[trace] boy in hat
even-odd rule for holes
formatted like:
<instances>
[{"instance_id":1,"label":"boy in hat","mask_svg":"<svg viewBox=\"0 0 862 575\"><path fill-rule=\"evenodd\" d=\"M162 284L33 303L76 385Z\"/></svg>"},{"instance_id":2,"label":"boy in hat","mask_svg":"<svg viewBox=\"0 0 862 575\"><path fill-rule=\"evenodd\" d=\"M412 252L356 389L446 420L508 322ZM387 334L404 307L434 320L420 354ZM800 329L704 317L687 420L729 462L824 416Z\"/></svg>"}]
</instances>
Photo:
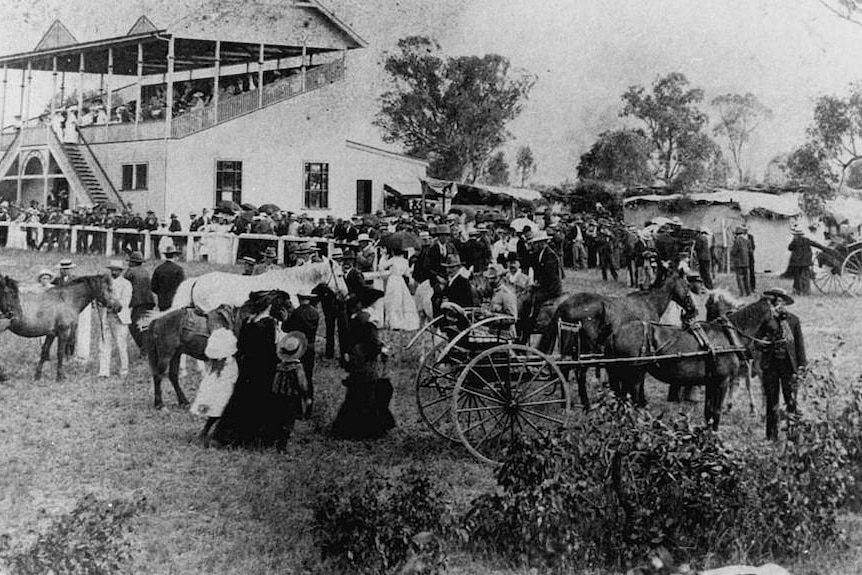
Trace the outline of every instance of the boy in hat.
<instances>
[{"instance_id":1,"label":"boy in hat","mask_svg":"<svg viewBox=\"0 0 862 575\"><path fill-rule=\"evenodd\" d=\"M243 271L242 275L246 276L250 276L255 275L255 267L257 263L254 257L248 256L243 256L240 260L243 265Z\"/></svg>"},{"instance_id":2,"label":"boy in hat","mask_svg":"<svg viewBox=\"0 0 862 575\"><path fill-rule=\"evenodd\" d=\"M309 395L313 400L313 376L315 360L315 345L320 316L316 306L316 295L311 293L301 293L296 295L299 301L299 305L281 327L284 332L295 331L302 332L308 343L307 348L303 355L301 360L309 386Z\"/></svg>"},{"instance_id":3,"label":"boy in hat","mask_svg":"<svg viewBox=\"0 0 862 575\"><path fill-rule=\"evenodd\" d=\"M767 405L766 428L767 438L773 440L778 438L778 413L779 391L783 394L787 413L798 414L798 410L796 398L798 381L797 374L800 369L804 369L807 363L806 353L799 318L787 311L785 306L794 304L794 300L781 287L764 290L762 298L768 301L771 307L772 317L761 325L755 336L758 340L764 341L760 364Z\"/></svg>"},{"instance_id":4,"label":"boy in hat","mask_svg":"<svg viewBox=\"0 0 862 575\"><path fill-rule=\"evenodd\" d=\"M276 428L272 430L277 451L284 451L294 425L296 416L305 419L310 414L313 398L312 393L311 380L307 378L300 359L306 352L309 346L304 334L297 331L291 331L281 338L277 345L276 350L279 361L272 387L272 391L277 407L276 412L282 417L273 423Z\"/></svg>"},{"instance_id":5,"label":"boy in hat","mask_svg":"<svg viewBox=\"0 0 862 575\"><path fill-rule=\"evenodd\" d=\"M110 373L111 357L115 343L118 350L120 361L120 377L128 375L129 363L128 359L127 336L131 322L131 313L130 304L132 300L133 290L131 282L122 276L125 266L121 260L111 260L107 267L110 271L112 300L108 308L102 308L102 334L99 357L99 377L108 377Z\"/></svg>"}]
</instances>

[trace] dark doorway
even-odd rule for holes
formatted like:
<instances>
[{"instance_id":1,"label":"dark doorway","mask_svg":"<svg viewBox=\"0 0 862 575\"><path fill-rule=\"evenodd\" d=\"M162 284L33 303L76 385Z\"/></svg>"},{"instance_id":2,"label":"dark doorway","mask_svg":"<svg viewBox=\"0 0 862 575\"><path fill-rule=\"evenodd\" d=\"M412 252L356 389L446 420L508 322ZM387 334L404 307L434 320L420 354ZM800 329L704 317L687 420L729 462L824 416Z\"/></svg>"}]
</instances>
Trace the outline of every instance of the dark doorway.
<instances>
[{"instance_id":1,"label":"dark doorway","mask_svg":"<svg viewBox=\"0 0 862 575\"><path fill-rule=\"evenodd\" d=\"M367 214L372 212L372 180L357 180L356 184L357 196L357 201L356 214Z\"/></svg>"}]
</instances>

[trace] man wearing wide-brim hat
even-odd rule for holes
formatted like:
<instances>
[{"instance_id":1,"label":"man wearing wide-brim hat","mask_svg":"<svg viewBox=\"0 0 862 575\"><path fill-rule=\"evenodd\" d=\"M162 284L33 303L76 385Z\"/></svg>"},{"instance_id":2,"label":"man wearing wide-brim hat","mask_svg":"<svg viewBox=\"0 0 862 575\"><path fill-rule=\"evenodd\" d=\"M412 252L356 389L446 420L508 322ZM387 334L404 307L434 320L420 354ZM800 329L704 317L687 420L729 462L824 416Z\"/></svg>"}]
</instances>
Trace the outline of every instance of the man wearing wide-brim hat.
<instances>
[{"instance_id":1,"label":"man wearing wide-brim hat","mask_svg":"<svg viewBox=\"0 0 862 575\"><path fill-rule=\"evenodd\" d=\"M784 398L787 413L798 415L797 398L798 372L808 364L799 318L786 310L786 305L793 305L794 299L781 288L771 288L763 291L762 299L768 301L772 310L771 318L762 324L755 335L762 350L760 364L767 405L766 424L767 439L775 440L778 435L778 411L779 389Z\"/></svg>"},{"instance_id":2,"label":"man wearing wide-brim hat","mask_svg":"<svg viewBox=\"0 0 862 575\"><path fill-rule=\"evenodd\" d=\"M132 300L133 292L132 284L123 275L125 264L120 260L111 260L107 266L110 271L111 287L111 302L107 308L101 308L101 317L102 335L100 339L99 362L99 377L106 377L110 376L111 357L113 348L115 344L118 349L120 361L120 377L128 375L129 364L128 359L127 336L131 318L130 304Z\"/></svg>"},{"instance_id":3,"label":"man wearing wide-brim hat","mask_svg":"<svg viewBox=\"0 0 862 575\"><path fill-rule=\"evenodd\" d=\"M730 267L736 276L737 284L740 296L749 296L752 292L749 276L750 270L750 259L751 249L749 241L747 237L747 231L744 227L738 226L730 250Z\"/></svg>"},{"instance_id":4,"label":"man wearing wide-brim hat","mask_svg":"<svg viewBox=\"0 0 862 575\"><path fill-rule=\"evenodd\" d=\"M811 240L806 237L801 227L796 225L791 228L792 238L788 248L791 253L788 265L788 271L793 279L793 295L805 296L810 295L810 290L811 270L813 263L813 257L812 244Z\"/></svg>"},{"instance_id":5,"label":"man wearing wide-brim hat","mask_svg":"<svg viewBox=\"0 0 862 575\"><path fill-rule=\"evenodd\" d=\"M152 291L156 294L158 308L161 312L170 309L178 287L185 279L185 273L182 267L173 260L179 252L173 244L169 244L163 251L165 261L158 266L153 272L151 284Z\"/></svg>"},{"instance_id":6,"label":"man wearing wide-brim hat","mask_svg":"<svg viewBox=\"0 0 862 575\"><path fill-rule=\"evenodd\" d=\"M123 276L132 284L132 296L130 304L131 314L131 324L129 330L135 342L140 348L143 344L141 331L138 327L138 323L141 318L156 307L156 301L152 289L150 273L142 265L144 261L143 253L134 250L128 257L129 268Z\"/></svg>"},{"instance_id":7,"label":"man wearing wide-brim hat","mask_svg":"<svg viewBox=\"0 0 862 575\"><path fill-rule=\"evenodd\" d=\"M476 302L470 281L465 276L465 272L461 258L458 253L452 253L447 256L442 265L446 271L447 275L446 283L441 292L441 303L447 301L458 305L464 308L468 308L476 306Z\"/></svg>"},{"instance_id":8,"label":"man wearing wide-brim hat","mask_svg":"<svg viewBox=\"0 0 862 575\"><path fill-rule=\"evenodd\" d=\"M521 341L528 341L533 331L538 313L544 303L557 297L562 294L562 265L558 256L548 244L550 238L544 231L540 230L533 234L529 241L531 252L531 262L534 273L534 284L527 289L526 297L519 312L519 317L521 329Z\"/></svg>"}]
</instances>

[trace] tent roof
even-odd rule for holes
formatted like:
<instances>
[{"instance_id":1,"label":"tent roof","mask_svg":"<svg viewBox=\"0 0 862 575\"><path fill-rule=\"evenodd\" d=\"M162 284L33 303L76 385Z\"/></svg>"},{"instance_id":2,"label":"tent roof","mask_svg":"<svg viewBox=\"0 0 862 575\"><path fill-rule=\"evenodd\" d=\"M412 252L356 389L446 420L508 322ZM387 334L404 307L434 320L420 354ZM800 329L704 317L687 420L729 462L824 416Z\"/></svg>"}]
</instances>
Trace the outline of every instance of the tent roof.
<instances>
[{"instance_id":1,"label":"tent roof","mask_svg":"<svg viewBox=\"0 0 862 575\"><path fill-rule=\"evenodd\" d=\"M798 194L792 193L778 195L759 192L740 190L717 190L713 192L699 193L693 193L686 196L679 194L660 195L654 194L624 198L623 202L624 206L640 202L664 203L685 198L695 203L715 205L731 205L738 208L745 216L754 211L763 211L781 217L796 217L802 213L798 203Z\"/></svg>"}]
</instances>

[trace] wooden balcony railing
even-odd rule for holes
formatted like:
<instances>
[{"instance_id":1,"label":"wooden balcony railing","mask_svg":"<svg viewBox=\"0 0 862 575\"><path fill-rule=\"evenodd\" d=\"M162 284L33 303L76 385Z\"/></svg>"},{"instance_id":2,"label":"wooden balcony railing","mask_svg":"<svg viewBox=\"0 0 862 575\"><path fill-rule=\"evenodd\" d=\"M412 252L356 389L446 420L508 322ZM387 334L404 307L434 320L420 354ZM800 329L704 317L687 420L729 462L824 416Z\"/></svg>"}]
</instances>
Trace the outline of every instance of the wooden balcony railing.
<instances>
[{"instance_id":1,"label":"wooden balcony railing","mask_svg":"<svg viewBox=\"0 0 862 575\"><path fill-rule=\"evenodd\" d=\"M216 106L210 105L198 110L184 113L173 118L171 125L171 138L181 138L273 104L319 88L342 79L344 75L344 64L340 59L306 71L304 86L301 75L284 78L263 86L263 94L256 90L223 98L218 103L218 111L216 115Z\"/></svg>"}]
</instances>

